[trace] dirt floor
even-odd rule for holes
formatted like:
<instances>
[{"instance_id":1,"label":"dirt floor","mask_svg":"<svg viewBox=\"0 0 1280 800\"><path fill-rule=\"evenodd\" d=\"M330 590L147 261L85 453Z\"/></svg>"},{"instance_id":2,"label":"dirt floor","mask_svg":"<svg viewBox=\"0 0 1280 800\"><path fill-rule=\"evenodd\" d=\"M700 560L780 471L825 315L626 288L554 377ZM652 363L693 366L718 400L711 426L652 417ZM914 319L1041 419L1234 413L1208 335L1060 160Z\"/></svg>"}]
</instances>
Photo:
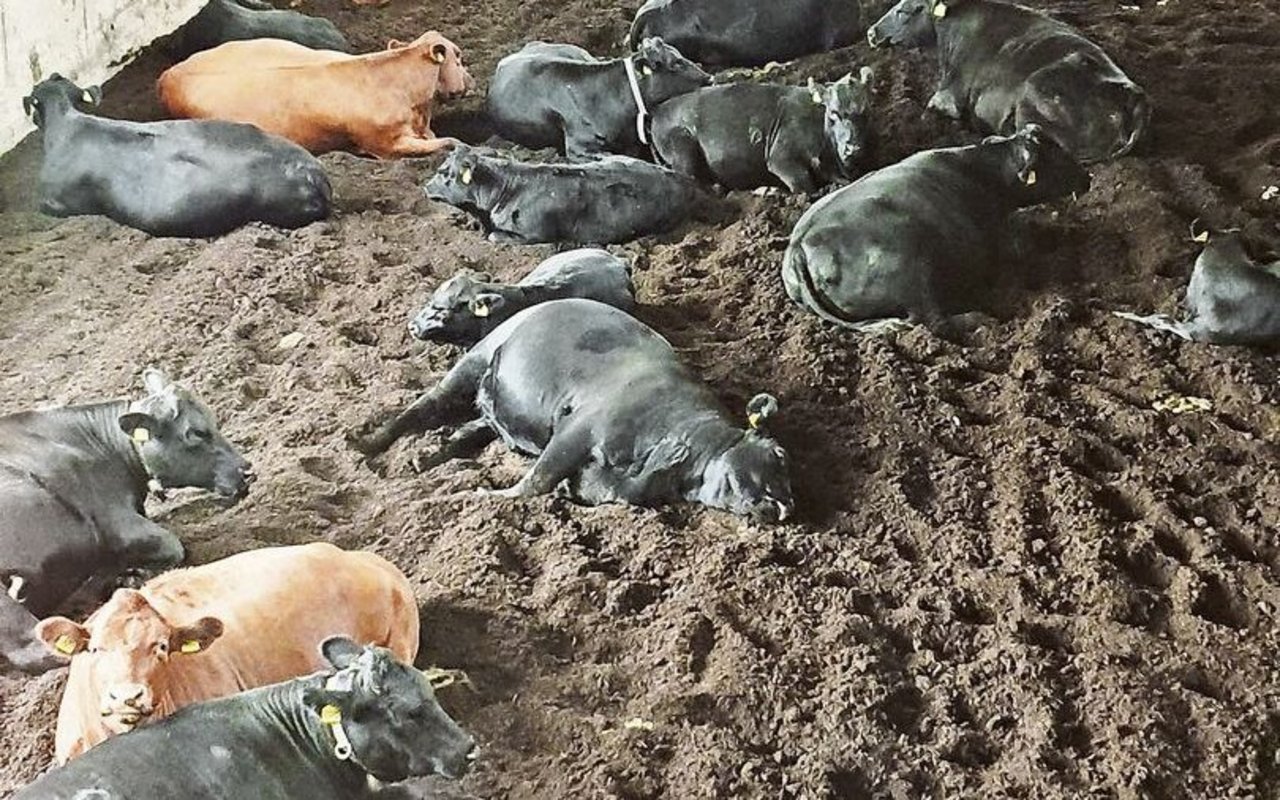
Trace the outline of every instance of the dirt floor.
<instances>
[{"instance_id":1,"label":"dirt floor","mask_svg":"<svg viewBox=\"0 0 1280 800\"><path fill-rule=\"evenodd\" d=\"M411 576L422 598L425 650L420 662L467 669L478 691L450 690L443 700L485 748L478 770L457 786L425 782L438 796L496 798L1280 798L1280 381L1275 354L1177 342L1111 317L1110 310L1174 311L1197 250L1187 231L1193 219L1244 230L1260 254L1280 247L1280 199L1259 199L1280 177L1280 0L1171 0L1128 7L1098 0L1039 3L1092 34L1154 95L1155 137L1143 153L1096 169L1089 194L1018 218L1030 253L977 332L946 340L924 329L863 340L827 327L788 304L779 277L780 253L807 199L737 196L739 219L617 249L636 259L642 318L670 338L734 410L765 389L782 401L777 434L793 456L800 520L766 528L702 509L577 508L560 500L502 501L469 490L513 483L528 463L494 445L480 458L416 474L410 460L439 438L403 442L372 470L345 445L343 432L376 410L406 402L443 373L456 353L412 342L405 321L436 284L464 266L516 279L552 249L493 245L419 192L431 161L381 163L342 154L322 158L334 182L337 214L294 233L253 226L213 241L153 239L100 218L56 220L35 213L39 143L30 139L0 164L0 411L132 394L144 365L162 365L200 391L262 476L249 499L229 511L196 492L153 506L154 516L185 539L197 563L249 548L322 539L381 552ZM377 10L338 0L305 0L303 9L331 17L361 50L438 27L464 47L481 92L446 111L438 129L476 143L488 139L480 98L496 60L531 38L572 41L600 53L617 53L635 5L592 0L396 0ZM787 65L780 79L835 78L867 62L878 70L876 163L976 136L923 111L936 71L930 56L856 47ZM28 782L48 764L61 673L0 680L0 795ZM157 49L107 85L104 114L153 119L152 80L168 62ZM1179 416L1152 407L1169 393L1207 398L1213 410ZM293 331L305 337L293 350L278 346Z\"/></svg>"}]
</instances>

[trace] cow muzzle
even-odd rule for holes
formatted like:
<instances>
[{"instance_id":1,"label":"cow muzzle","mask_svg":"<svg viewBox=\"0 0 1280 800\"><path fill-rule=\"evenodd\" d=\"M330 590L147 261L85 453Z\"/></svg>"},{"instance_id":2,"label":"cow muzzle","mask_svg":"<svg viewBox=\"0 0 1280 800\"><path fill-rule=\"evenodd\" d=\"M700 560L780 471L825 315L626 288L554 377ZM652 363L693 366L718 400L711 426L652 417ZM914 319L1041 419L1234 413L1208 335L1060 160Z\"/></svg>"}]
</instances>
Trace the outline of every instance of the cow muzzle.
<instances>
[{"instance_id":1,"label":"cow muzzle","mask_svg":"<svg viewBox=\"0 0 1280 800\"><path fill-rule=\"evenodd\" d=\"M421 340L427 340L434 334L442 330L446 323L441 319L433 317L427 318L419 317L412 320L409 324L409 329L411 336L416 339Z\"/></svg>"},{"instance_id":2,"label":"cow muzzle","mask_svg":"<svg viewBox=\"0 0 1280 800\"><path fill-rule=\"evenodd\" d=\"M108 688L101 711L101 715L108 726L123 731L131 730L152 714L153 705L145 687L140 684L118 684Z\"/></svg>"}]
</instances>

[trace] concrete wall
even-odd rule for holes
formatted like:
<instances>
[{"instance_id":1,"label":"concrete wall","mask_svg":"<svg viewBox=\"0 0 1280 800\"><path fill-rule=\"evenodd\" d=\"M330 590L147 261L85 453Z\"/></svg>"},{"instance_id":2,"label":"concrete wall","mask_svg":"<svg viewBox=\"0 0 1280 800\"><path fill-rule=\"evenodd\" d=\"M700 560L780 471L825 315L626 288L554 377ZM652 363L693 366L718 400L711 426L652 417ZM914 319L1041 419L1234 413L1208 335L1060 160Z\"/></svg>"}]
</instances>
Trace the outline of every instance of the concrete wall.
<instances>
[{"instance_id":1,"label":"concrete wall","mask_svg":"<svg viewBox=\"0 0 1280 800\"><path fill-rule=\"evenodd\" d=\"M23 113L21 100L34 84L56 71L83 86L99 84L117 72L136 52L162 35L170 33L197 13L207 0L0 0L0 153L9 150L33 128Z\"/></svg>"}]
</instances>

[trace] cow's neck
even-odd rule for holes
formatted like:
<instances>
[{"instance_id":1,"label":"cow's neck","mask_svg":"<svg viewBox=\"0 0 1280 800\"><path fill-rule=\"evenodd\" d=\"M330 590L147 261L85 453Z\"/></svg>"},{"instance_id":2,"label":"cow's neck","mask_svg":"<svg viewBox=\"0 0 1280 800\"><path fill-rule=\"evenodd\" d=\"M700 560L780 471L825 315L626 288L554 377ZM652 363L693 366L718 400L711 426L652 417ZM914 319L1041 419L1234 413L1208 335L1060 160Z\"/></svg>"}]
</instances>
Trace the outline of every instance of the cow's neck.
<instances>
[{"instance_id":1,"label":"cow's neck","mask_svg":"<svg viewBox=\"0 0 1280 800\"><path fill-rule=\"evenodd\" d=\"M742 441L744 434L743 430L732 424L719 412L711 412L704 415L697 415L690 418L682 425L674 427L686 431L686 438L696 444L685 464L681 494L686 501L701 501L706 488L705 475L712 464L722 458L733 446Z\"/></svg>"},{"instance_id":2,"label":"cow's neck","mask_svg":"<svg viewBox=\"0 0 1280 800\"><path fill-rule=\"evenodd\" d=\"M264 723L275 728L281 740L291 742L302 758L296 760L305 764L309 771L319 773L326 777L331 788L343 790L336 795L346 798L357 798L366 796L370 776L356 761L339 759L334 753L335 741L330 733L303 701L303 694L309 688L321 688L324 683L322 678L314 677L278 684L249 692L239 697L255 697L258 701L246 704L248 712L261 717ZM323 790L320 795L328 796Z\"/></svg>"},{"instance_id":3,"label":"cow's neck","mask_svg":"<svg viewBox=\"0 0 1280 800\"><path fill-rule=\"evenodd\" d=\"M96 404L57 409L44 412L60 425L62 437L68 443L79 447L95 456L94 470L90 473L93 479L117 481L131 493L136 504L140 505L146 496L149 476L133 443L120 427L119 418L128 411L129 401L114 401Z\"/></svg>"},{"instance_id":4,"label":"cow's neck","mask_svg":"<svg viewBox=\"0 0 1280 800\"><path fill-rule=\"evenodd\" d=\"M406 103L416 109L422 111L425 121L429 126L431 105L435 99L440 77L441 66L432 62L416 47L409 47L398 50L385 52L379 55L379 62L396 70L401 74L398 80L388 80L387 75L373 70L372 76L376 83L378 92L385 92L390 87L399 92Z\"/></svg>"},{"instance_id":5,"label":"cow's neck","mask_svg":"<svg viewBox=\"0 0 1280 800\"><path fill-rule=\"evenodd\" d=\"M50 151L53 145L66 137L69 125L76 117L82 116L80 112L76 110L69 99L61 95L56 95L44 101L40 110L40 126L42 139L46 152Z\"/></svg>"}]
</instances>

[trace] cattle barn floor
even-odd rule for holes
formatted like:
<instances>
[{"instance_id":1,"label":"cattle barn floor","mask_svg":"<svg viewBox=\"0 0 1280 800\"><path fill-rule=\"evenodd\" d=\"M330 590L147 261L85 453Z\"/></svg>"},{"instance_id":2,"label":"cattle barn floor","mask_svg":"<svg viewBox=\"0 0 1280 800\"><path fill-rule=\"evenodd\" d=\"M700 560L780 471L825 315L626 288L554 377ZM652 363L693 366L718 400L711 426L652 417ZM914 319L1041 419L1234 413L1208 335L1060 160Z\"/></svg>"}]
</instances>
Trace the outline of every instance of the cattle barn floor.
<instances>
[{"instance_id":1,"label":"cattle barn floor","mask_svg":"<svg viewBox=\"0 0 1280 800\"><path fill-rule=\"evenodd\" d=\"M763 389L781 399L777 435L793 455L801 520L771 529L688 507L651 511L475 497L471 488L513 483L528 463L493 445L481 458L415 474L411 457L439 438L402 442L373 470L344 445L344 430L378 408L405 403L444 371L456 354L410 341L405 322L436 284L464 266L516 279L552 249L492 245L417 190L434 163L325 156L337 196L334 218L292 233L253 226L214 241L152 239L97 217L58 221L34 213L39 143L30 139L0 163L0 411L130 394L144 365L161 364L202 393L262 476L249 499L228 512L196 493L152 507L201 563L249 548L322 540L383 553L412 577L422 601L425 664L467 669L477 688L448 690L443 701L483 743L481 767L457 787L426 782L439 796L493 798L1280 798L1280 475L1280 385L1275 354L1176 342L1111 317L1111 309L1174 310L1197 250L1187 231L1192 219L1243 229L1263 255L1280 247L1280 200L1259 199L1280 177L1280 1L1176 0L1126 10L1101 0L1063 0L1046 6L1095 36L1155 97L1155 140L1145 153L1098 169L1089 195L1019 217L1028 255L978 331L948 340L923 330L864 340L830 329L788 304L778 274L784 241L806 200L735 195L741 218L620 249L636 259L642 318L668 336L734 409ZM395 0L378 10L333 0L304 0L303 10L331 17L363 51L437 27L463 46L482 91L446 112L438 129L474 142L488 138L479 100L497 59L535 36L617 53L634 5L603 0ZM978 138L923 111L936 70L927 56L857 47L787 65L781 79L834 79L866 62L879 72L877 165L924 148ZM29 782L49 761L61 673L0 681L0 795ZM155 117L152 82L167 60L151 50L106 87L105 114ZM1152 408L1169 393L1209 399L1211 411L1180 415Z\"/></svg>"}]
</instances>

